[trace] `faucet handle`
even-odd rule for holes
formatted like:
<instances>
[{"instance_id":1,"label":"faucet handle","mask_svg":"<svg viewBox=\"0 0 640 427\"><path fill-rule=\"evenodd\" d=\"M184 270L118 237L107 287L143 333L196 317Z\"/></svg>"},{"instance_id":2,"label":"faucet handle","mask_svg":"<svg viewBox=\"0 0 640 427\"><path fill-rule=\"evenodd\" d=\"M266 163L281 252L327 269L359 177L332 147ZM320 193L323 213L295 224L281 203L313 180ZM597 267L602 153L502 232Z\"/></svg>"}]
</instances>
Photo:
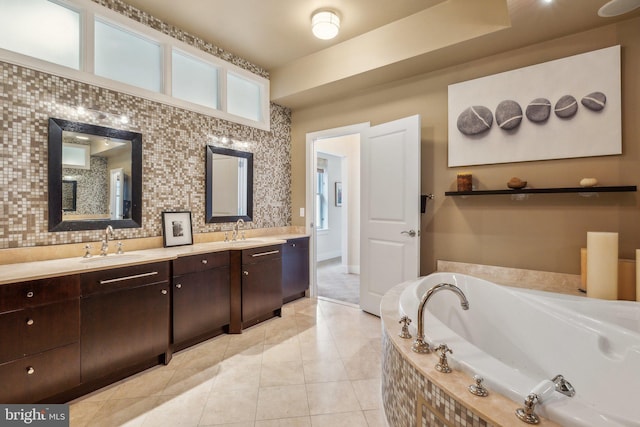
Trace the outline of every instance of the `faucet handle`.
<instances>
[{"instance_id":1,"label":"faucet handle","mask_svg":"<svg viewBox=\"0 0 640 427\"><path fill-rule=\"evenodd\" d=\"M123 254L124 252L122 248L123 248L123 243L120 241L118 241L116 245L117 247L116 255L117 254Z\"/></svg>"},{"instance_id":2,"label":"faucet handle","mask_svg":"<svg viewBox=\"0 0 640 427\"><path fill-rule=\"evenodd\" d=\"M484 397L488 396L489 393L482 383L483 382L483 378L482 377L478 375L474 375L474 378L475 384L470 385L468 388L469 392L477 396Z\"/></svg>"},{"instance_id":3,"label":"faucet handle","mask_svg":"<svg viewBox=\"0 0 640 427\"><path fill-rule=\"evenodd\" d=\"M408 329L408 326L412 321L408 316L404 315L399 321L399 323L403 324L401 331L398 336L404 339L408 339L413 338Z\"/></svg>"},{"instance_id":4,"label":"faucet handle","mask_svg":"<svg viewBox=\"0 0 640 427\"><path fill-rule=\"evenodd\" d=\"M434 367L439 371L443 373L449 373L453 370L449 367L447 358L446 353L454 353L447 345L443 343L437 347L433 350L440 353L439 359L439 363Z\"/></svg>"},{"instance_id":5,"label":"faucet handle","mask_svg":"<svg viewBox=\"0 0 640 427\"><path fill-rule=\"evenodd\" d=\"M88 258L92 257L92 254L90 252L92 248L93 247L89 244L84 245L85 253L83 256L83 258Z\"/></svg>"},{"instance_id":6,"label":"faucet handle","mask_svg":"<svg viewBox=\"0 0 640 427\"><path fill-rule=\"evenodd\" d=\"M536 403L538 403L539 399L538 395L534 393L530 393L526 398L524 402L524 407L518 408L515 412L517 417L521 420L529 424L537 424L541 421L538 416L534 411Z\"/></svg>"}]
</instances>

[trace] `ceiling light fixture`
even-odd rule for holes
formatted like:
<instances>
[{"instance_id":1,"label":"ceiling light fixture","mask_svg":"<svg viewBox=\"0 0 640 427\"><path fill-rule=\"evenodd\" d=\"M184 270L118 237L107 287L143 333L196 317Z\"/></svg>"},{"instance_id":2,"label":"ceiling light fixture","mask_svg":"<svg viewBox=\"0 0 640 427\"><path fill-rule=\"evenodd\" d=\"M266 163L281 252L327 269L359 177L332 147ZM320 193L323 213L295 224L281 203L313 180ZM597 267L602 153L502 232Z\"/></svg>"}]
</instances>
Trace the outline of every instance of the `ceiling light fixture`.
<instances>
[{"instance_id":1,"label":"ceiling light fixture","mask_svg":"<svg viewBox=\"0 0 640 427\"><path fill-rule=\"evenodd\" d=\"M640 7L640 0L611 0L600 8L598 11L598 15L601 17L612 17L621 15L630 12L636 8Z\"/></svg>"},{"instance_id":2,"label":"ceiling light fixture","mask_svg":"<svg viewBox=\"0 0 640 427\"><path fill-rule=\"evenodd\" d=\"M314 12L311 19L312 25L312 31L315 37L324 40L328 40L337 36L340 28L340 19L336 12L329 10L322 10L322 9Z\"/></svg>"}]
</instances>

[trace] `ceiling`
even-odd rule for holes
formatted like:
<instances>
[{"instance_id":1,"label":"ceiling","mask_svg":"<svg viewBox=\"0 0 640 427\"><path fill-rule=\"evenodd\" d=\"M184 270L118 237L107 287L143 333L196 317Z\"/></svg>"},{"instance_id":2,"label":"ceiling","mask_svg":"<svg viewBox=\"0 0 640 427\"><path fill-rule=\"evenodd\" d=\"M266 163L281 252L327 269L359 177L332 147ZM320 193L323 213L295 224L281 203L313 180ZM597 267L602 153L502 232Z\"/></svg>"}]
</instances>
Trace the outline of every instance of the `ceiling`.
<instances>
[{"instance_id":1,"label":"ceiling","mask_svg":"<svg viewBox=\"0 0 640 427\"><path fill-rule=\"evenodd\" d=\"M345 95L345 91L355 91L472 60L477 58L556 38L623 20L640 16L640 8L620 16L608 18L598 17L597 12L608 0L554 0L550 3L544 0L181 0L124 0L125 2L251 62L270 72L272 101L293 108L297 108ZM335 39L327 41L315 39L310 32L310 18L313 11L320 8L332 8L341 16L341 32Z\"/></svg>"}]
</instances>

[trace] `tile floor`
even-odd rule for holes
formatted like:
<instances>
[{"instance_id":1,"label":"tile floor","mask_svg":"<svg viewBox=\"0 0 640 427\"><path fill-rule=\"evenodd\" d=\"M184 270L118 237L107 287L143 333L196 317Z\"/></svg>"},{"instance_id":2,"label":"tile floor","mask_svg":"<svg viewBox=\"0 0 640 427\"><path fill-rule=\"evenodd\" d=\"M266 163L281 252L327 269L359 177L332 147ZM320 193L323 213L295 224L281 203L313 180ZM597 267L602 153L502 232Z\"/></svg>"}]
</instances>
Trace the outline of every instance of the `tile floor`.
<instances>
[{"instance_id":1,"label":"tile floor","mask_svg":"<svg viewBox=\"0 0 640 427\"><path fill-rule=\"evenodd\" d=\"M275 318L248 329L241 335L223 335L175 354L169 365L156 367L71 402L71 427L92 426L155 426L316 427L365 426L386 427L380 395L381 353L381 328L380 319L353 307L328 301L304 298L285 305L282 318Z\"/></svg>"}]
</instances>

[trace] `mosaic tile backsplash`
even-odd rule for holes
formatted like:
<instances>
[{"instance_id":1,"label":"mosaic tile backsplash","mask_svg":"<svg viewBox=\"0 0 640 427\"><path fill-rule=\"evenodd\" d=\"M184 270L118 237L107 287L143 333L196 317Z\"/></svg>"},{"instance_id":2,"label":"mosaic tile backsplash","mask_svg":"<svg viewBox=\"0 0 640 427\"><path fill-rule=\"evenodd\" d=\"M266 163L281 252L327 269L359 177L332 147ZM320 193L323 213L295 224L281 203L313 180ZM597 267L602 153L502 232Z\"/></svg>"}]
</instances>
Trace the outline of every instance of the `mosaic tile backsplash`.
<instances>
[{"instance_id":1,"label":"mosaic tile backsplash","mask_svg":"<svg viewBox=\"0 0 640 427\"><path fill-rule=\"evenodd\" d=\"M0 249L93 241L100 239L101 231L48 232L47 189L47 158L48 118L53 117L140 132L143 136L143 223L141 228L116 230L117 239L161 236L161 211L192 210L193 233L214 232L221 225L205 224L205 149L207 144L215 145L218 136L228 136L238 141L226 147L254 153L254 220L247 225L253 228L282 227L291 225L290 170L290 135L291 115L288 109L272 103L270 109L271 131L265 131L207 116L171 106L7 63L0 62L0 103L2 110L0 160L0 188L2 192L0 210ZM111 8L184 41L229 60L230 55L119 1L95 1ZM113 118L79 117L76 106L88 106L115 115L125 114L132 120L126 125L109 122ZM264 71L237 58L230 61L265 76Z\"/></svg>"}]
</instances>

